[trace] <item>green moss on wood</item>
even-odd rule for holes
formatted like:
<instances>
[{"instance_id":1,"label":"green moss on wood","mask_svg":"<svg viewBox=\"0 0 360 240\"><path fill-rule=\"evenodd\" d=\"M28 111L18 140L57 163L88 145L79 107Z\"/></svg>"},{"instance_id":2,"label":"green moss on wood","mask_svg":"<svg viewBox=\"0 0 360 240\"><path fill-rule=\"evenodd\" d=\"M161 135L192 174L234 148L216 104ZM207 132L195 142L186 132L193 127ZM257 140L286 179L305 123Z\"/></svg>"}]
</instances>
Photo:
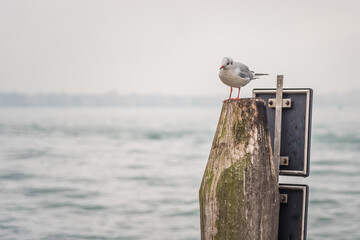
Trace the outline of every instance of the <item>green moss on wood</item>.
<instances>
[{"instance_id":1,"label":"green moss on wood","mask_svg":"<svg viewBox=\"0 0 360 240\"><path fill-rule=\"evenodd\" d=\"M211 170L208 177L207 183L208 187L208 191L210 192L213 181L214 175L213 170Z\"/></svg>"},{"instance_id":2,"label":"green moss on wood","mask_svg":"<svg viewBox=\"0 0 360 240\"><path fill-rule=\"evenodd\" d=\"M226 112L224 117L223 120L222 127L221 138L224 138L226 135L226 130L227 120L228 112ZM223 110L221 111L224 111L224 107ZM221 115L222 117L223 112Z\"/></svg>"},{"instance_id":3,"label":"green moss on wood","mask_svg":"<svg viewBox=\"0 0 360 240\"><path fill-rule=\"evenodd\" d=\"M226 240L239 239L245 239L243 227L245 219L243 207L243 189L244 169L248 168L250 163L250 155L248 154L241 159L232 164L229 168L225 169L221 174L218 182L216 188L216 195L218 211L219 211L218 219L216 222L217 232L215 239L219 240L228 239Z\"/></svg>"},{"instance_id":4,"label":"green moss on wood","mask_svg":"<svg viewBox=\"0 0 360 240\"><path fill-rule=\"evenodd\" d=\"M221 137L222 138L224 138L226 134L226 125L224 124L222 128Z\"/></svg>"},{"instance_id":5,"label":"green moss on wood","mask_svg":"<svg viewBox=\"0 0 360 240\"><path fill-rule=\"evenodd\" d=\"M200 225L202 237L204 235L205 227L206 218L205 213L204 211L200 211ZM206 192L202 191L203 186L202 185L199 192L199 196L200 208L201 210L204 209L204 204L206 204L205 199L206 199L204 195L205 193Z\"/></svg>"},{"instance_id":6,"label":"green moss on wood","mask_svg":"<svg viewBox=\"0 0 360 240\"><path fill-rule=\"evenodd\" d=\"M250 139L250 135L249 131L247 127L247 123L243 118L243 121L236 121L233 123L232 130L234 138L235 144L238 144L243 143L245 146L245 148L248 144L248 140Z\"/></svg>"}]
</instances>

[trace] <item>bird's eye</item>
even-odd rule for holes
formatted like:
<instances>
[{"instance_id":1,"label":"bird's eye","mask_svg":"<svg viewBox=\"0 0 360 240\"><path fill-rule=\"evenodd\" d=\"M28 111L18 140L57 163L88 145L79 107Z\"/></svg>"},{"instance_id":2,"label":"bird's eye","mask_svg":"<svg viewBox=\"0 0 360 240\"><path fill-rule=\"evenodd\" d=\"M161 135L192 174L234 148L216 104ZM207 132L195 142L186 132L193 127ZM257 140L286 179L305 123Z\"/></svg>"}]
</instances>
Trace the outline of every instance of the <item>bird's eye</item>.
<instances>
[{"instance_id":1,"label":"bird's eye","mask_svg":"<svg viewBox=\"0 0 360 240\"><path fill-rule=\"evenodd\" d=\"M230 63L227 63L228 66Z\"/></svg>"}]
</instances>

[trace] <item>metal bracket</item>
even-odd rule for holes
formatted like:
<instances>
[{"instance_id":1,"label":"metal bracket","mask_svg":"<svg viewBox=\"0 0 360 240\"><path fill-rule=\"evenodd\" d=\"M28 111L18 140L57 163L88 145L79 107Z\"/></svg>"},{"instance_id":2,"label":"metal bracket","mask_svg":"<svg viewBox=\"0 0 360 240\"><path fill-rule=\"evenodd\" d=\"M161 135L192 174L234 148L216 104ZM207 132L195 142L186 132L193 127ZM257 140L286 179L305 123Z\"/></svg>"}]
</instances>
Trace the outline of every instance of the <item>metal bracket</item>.
<instances>
[{"instance_id":1,"label":"metal bracket","mask_svg":"<svg viewBox=\"0 0 360 240\"><path fill-rule=\"evenodd\" d=\"M280 159L280 166L289 166L289 157L287 156L281 156Z\"/></svg>"},{"instance_id":2,"label":"metal bracket","mask_svg":"<svg viewBox=\"0 0 360 240\"><path fill-rule=\"evenodd\" d=\"M282 100L282 108L291 108L292 106L292 99L290 98L285 98L283 99ZM271 108L275 108L276 106L276 100L275 98L272 98L268 99L268 107Z\"/></svg>"},{"instance_id":3,"label":"metal bracket","mask_svg":"<svg viewBox=\"0 0 360 240\"><path fill-rule=\"evenodd\" d=\"M283 75L278 75L277 78L276 98L275 119L274 140L274 148L273 146L274 154L274 164L277 178L279 179L280 156L281 136L282 116L282 109L283 89Z\"/></svg>"},{"instance_id":4,"label":"metal bracket","mask_svg":"<svg viewBox=\"0 0 360 240\"><path fill-rule=\"evenodd\" d=\"M288 201L288 194L280 194L280 203L285 203L285 205Z\"/></svg>"}]
</instances>

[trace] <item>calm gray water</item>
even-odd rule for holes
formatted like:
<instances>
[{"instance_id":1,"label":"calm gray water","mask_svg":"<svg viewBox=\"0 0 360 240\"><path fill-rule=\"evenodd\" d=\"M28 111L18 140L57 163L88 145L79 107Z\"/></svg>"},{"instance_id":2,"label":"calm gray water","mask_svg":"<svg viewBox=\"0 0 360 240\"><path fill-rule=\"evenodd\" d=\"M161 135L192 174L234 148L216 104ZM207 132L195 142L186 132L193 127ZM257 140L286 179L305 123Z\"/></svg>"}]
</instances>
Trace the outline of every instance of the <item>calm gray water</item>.
<instances>
[{"instance_id":1,"label":"calm gray water","mask_svg":"<svg viewBox=\"0 0 360 240\"><path fill-rule=\"evenodd\" d=\"M0 108L0 239L168 239L200 239L198 191L220 112L220 106L215 108L31 108ZM313 117L311 172L309 178L281 179L286 182L293 181L310 185L310 200L308 224L308 239L360 239L360 109L315 107Z\"/></svg>"}]
</instances>

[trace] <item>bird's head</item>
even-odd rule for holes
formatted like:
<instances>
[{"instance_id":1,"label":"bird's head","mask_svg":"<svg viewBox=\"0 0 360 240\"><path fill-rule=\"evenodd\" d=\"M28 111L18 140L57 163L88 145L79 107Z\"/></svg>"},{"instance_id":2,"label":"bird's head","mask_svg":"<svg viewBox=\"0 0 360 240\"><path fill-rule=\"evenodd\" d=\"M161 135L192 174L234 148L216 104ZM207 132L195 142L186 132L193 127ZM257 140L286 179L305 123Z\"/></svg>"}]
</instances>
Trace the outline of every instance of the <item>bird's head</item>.
<instances>
[{"instance_id":1,"label":"bird's head","mask_svg":"<svg viewBox=\"0 0 360 240\"><path fill-rule=\"evenodd\" d=\"M233 60L232 59L228 57L224 57L222 61L222 66L221 64L220 70L224 68L225 69L229 68L233 63Z\"/></svg>"}]
</instances>

